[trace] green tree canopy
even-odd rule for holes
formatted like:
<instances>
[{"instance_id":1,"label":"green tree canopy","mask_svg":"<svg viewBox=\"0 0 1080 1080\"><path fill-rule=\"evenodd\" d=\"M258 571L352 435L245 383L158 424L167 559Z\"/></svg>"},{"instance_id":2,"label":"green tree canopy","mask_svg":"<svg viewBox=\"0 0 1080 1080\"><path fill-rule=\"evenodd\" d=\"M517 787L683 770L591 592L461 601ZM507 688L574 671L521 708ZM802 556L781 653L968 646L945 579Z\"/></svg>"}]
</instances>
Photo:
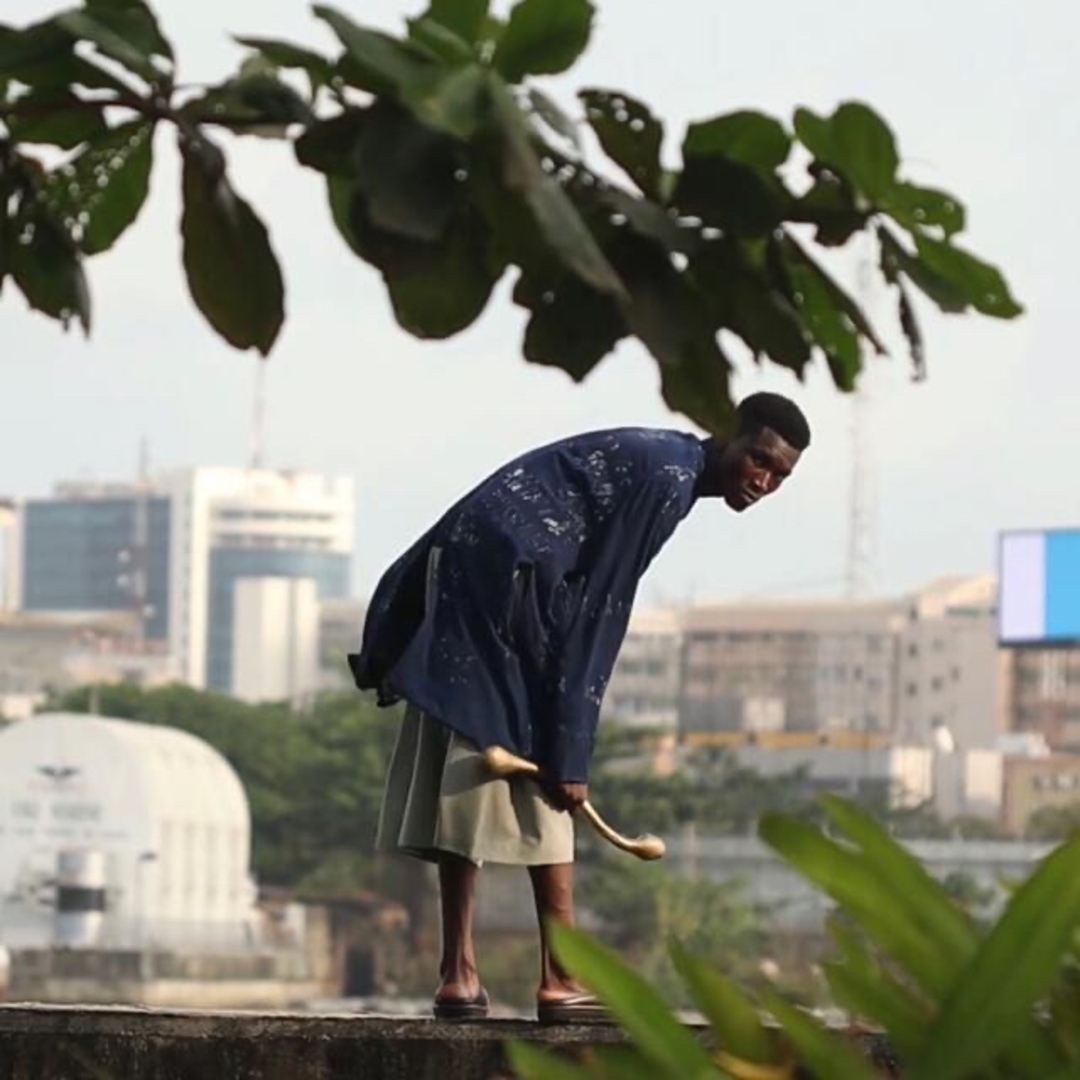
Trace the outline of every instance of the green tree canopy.
<instances>
[{"instance_id":1,"label":"green tree canopy","mask_svg":"<svg viewBox=\"0 0 1080 1080\"><path fill-rule=\"evenodd\" d=\"M157 129L171 127L182 151L182 257L192 298L218 334L237 348L270 353L284 320L285 281L266 226L232 184L220 134L281 137L301 164L324 175L332 223L353 252L381 272L398 323L420 338L448 338L476 321L503 275L514 274L513 301L529 312L522 351L529 362L556 366L580 381L625 337L640 339L658 364L665 402L709 430L724 431L732 416L730 340L739 338L751 355L802 373L815 355L825 358L838 389L851 390L866 356L885 347L857 302L824 266L822 254L862 234L872 239L918 374L923 371L923 346L911 293L919 292L941 310L1012 318L1021 312L999 272L957 243L966 215L958 198L906 180L892 130L869 105L849 100L825 116L800 107L789 121L744 108L689 125L675 153L664 153L665 127L646 103L621 89L582 89L575 116L563 111L538 83L571 68L589 42L594 12L590 0L519 0L505 21L490 16L487 0L434 0L398 37L359 25L334 7L313 7L338 44L326 53L259 37L236 38L249 53L238 71L211 86L180 85L174 51L145 0L84 0L84 4L25 27L0 26L0 289L8 278L32 307L66 324L92 325L85 261L110 249L136 218L148 194Z\"/></svg>"}]
</instances>

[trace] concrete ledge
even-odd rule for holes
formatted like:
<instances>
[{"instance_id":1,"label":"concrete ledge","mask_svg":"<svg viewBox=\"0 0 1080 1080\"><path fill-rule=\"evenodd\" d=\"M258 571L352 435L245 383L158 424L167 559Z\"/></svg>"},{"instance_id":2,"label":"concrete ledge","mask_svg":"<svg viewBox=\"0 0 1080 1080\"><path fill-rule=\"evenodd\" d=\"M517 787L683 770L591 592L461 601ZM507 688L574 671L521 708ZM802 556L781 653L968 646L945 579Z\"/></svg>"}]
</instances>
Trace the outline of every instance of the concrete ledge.
<instances>
[{"instance_id":1,"label":"concrete ledge","mask_svg":"<svg viewBox=\"0 0 1080 1080\"><path fill-rule=\"evenodd\" d=\"M564 1026L548 1029L527 1021L497 1020L465 1024L351 1014L339 1015L190 1011L98 1006L19 1005L0 1006L0 1080L503 1080L508 1074L502 1049L508 1039L521 1039L571 1052L624 1041L616 1027ZM878 1036L855 1036L885 1076L899 1075L886 1045Z\"/></svg>"},{"instance_id":2,"label":"concrete ledge","mask_svg":"<svg viewBox=\"0 0 1080 1080\"><path fill-rule=\"evenodd\" d=\"M490 1021L466 1024L444 1024L429 1020L347 1015L216 1013L104 1007L0 1005L0 1080L494 1080L507 1075L502 1048L507 1039L520 1038L567 1049L622 1041L615 1028L565 1027L547 1029L525 1021Z\"/></svg>"}]
</instances>

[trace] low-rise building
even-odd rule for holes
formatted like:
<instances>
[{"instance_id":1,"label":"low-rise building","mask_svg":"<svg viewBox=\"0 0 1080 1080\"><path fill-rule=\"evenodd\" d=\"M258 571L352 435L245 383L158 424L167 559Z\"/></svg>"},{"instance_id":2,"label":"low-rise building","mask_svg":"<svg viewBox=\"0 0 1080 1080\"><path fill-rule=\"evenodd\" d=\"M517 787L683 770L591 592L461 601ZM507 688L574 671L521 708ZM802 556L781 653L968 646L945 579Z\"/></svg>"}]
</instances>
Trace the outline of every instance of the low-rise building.
<instances>
[{"instance_id":1,"label":"low-rise building","mask_svg":"<svg viewBox=\"0 0 1080 1080\"><path fill-rule=\"evenodd\" d=\"M1007 832L1016 836L1024 836L1032 816L1040 810L1080 806L1080 754L1058 754L1039 757L1008 757L1004 761L1002 823Z\"/></svg>"}]
</instances>

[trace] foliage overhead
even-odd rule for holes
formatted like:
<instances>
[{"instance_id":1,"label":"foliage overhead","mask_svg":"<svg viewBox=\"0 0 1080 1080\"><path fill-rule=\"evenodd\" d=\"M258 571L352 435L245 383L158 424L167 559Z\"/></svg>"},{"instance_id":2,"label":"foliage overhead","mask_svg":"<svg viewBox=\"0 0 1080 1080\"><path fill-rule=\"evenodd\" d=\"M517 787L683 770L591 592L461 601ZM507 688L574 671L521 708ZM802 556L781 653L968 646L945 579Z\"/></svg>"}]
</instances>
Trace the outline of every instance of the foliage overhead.
<instances>
[{"instance_id":1,"label":"foliage overhead","mask_svg":"<svg viewBox=\"0 0 1080 1080\"><path fill-rule=\"evenodd\" d=\"M903 178L894 133L865 103L845 102L827 116L798 108L790 124L751 109L732 111L689 126L672 169L663 153L665 128L647 104L620 90L586 89L578 94L581 116L565 113L534 81L570 70L589 42L595 16L591 0L519 0L504 22L489 14L487 0L435 0L397 36L360 25L332 6L316 5L313 12L337 41L326 53L276 39L237 37L248 54L237 72L213 86L180 85L174 52L145 0L84 0L83 6L24 27L0 26L0 291L9 277L31 307L65 323L92 324L85 260L109 250L138 216L148 194L157 128L174 128L183 161L183 263L193 301L218 334L237 348L269 354L285 321L284 279L266 225L231 184L220 135L277 136L290 143L299 163L324 175L332 221L352 252L381 272L397 322L415 337L442 339L460 332L477 320L504 273L514 274L513 301L528 311L523 356L582 379L624 338L638 338L657 361L666 404L708 429L721 432L730 422L731 341L801 375L815 356L824 358L839 389L852 390L867 354L885 351L859 304L822 263L821 249L840 248L860 234L873 240L919 375L924 349L911 294L918 291L941 310L1014 318L1021 310L999 272L956 243L966 218L959 199Z\"/></svg>"}]
</instances>

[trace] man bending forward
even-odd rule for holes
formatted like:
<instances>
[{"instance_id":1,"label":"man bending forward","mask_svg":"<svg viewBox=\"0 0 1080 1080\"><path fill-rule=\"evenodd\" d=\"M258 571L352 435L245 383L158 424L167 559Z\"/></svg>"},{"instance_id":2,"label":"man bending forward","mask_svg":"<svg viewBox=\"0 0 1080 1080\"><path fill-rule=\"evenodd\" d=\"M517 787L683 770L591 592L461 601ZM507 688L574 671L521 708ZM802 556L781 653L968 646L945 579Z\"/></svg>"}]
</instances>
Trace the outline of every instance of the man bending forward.
<instances>
[{"instance_id":1,"label":"man bending forward","mask_svg":"<svg viewBox=\"0 0 1080 1080\"><path fill-rule=\"evenodd\" d=\"M529 867L541 931L541 977L537 998L541 1022L580 1022L601 1017L602 1009L557 965L543 937L546 920L573 921L573 812L587 797L588 773L602 698L626 629L639 579L699 498L719 498L739 513L782 486L810 441L809 427L799 408L779 394L755 394L740 403L736 435L726 443L674 431L628 428L579 435L531 452L505 465L457 503L386 572L373 596L360 652L348 658L358 688L377 690L381 705L404 700L408 706L390 766L377 846L438 863L442 906L443 955L434 1013L445 1020L486 1016L487 1000L479 979L471 936L477 872L485 861ZM482 752L497 745L539 764L542 780L493 778L483 769Z\"/></svg>"}]
</instances>

